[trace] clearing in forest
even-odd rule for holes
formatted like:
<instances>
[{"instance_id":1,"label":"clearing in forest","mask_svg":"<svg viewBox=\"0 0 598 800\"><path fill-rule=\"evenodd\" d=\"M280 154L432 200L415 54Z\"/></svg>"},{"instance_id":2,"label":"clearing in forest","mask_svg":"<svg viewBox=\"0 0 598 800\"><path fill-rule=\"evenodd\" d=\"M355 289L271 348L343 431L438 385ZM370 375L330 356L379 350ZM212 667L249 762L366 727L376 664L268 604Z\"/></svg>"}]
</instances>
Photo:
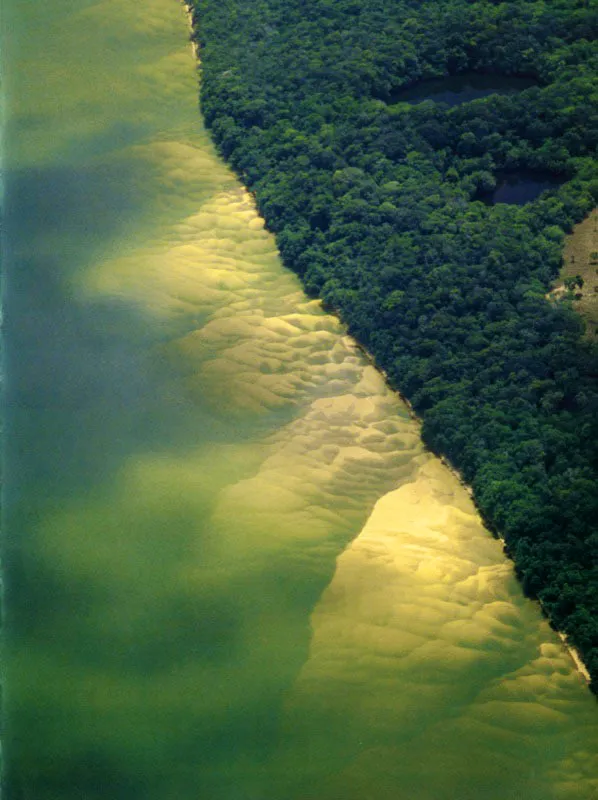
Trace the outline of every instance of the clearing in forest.
<instances>
[{"instance_id":1,"label":"clearing in forest","mask_svg":"<svg viewBox=\"0 0 598 800\"><path fill-rule=\"evenodd\" d=\"M587 335L592 338L598 338L598 209L594 209L583 221L574 227L572 234L566 238L563 256L563 265L556 283L550 294L554 299L563 296L568 289L572 291L575 298L573 305L585 320L587 327Z\"/></svg>"}]
</instances>

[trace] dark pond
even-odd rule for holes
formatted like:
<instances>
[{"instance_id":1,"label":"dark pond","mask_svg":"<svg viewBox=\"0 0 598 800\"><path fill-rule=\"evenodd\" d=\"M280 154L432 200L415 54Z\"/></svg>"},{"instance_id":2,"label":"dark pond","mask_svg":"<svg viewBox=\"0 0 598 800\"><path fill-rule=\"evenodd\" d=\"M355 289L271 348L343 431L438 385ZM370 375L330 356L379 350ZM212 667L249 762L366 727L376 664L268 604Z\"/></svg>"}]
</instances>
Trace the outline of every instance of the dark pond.
<instances>
[{"instance_id":1,"label":"dark pond","mask_svg":"<svg viewBox=\"0 0 598 800\"><path fill-rule=\"evenodd\" d=\"M390 102L395 103L402 102L414 104L429 100L454 106L493 94L512 94L536 85L535 79L528 77L493 75L485 75L470 73L419 82L406 89L401 89L392 93Z\"/></svg>"},{"instance_id":2,"label":"dark pond","mask_svg":"<svg viewBox=\"0 0 598 800\"><path fill-rule=\"evenodd\" d=\"M545 191L557 188L567 180L565 176L552 173L524 170L507 174L498 174L495 188L488 192L481 193L475 198L490 206L499 203L522 205L532 201Z\"/></svg>"}]
</instances>

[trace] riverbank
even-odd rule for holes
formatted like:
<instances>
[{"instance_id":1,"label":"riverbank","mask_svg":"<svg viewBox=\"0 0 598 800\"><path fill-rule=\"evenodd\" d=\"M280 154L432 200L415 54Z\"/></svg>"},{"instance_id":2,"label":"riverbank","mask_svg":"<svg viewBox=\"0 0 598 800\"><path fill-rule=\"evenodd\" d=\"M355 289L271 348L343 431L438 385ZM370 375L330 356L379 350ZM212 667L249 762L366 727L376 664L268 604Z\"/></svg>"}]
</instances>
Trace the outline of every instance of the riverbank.
<instances>
[{"instance_id":1,"label":"riverbank","mask_svg":"<svg viewBox=\"0 0 598 800\"><path fill-rule=\"evenodd\" d=\"M301 276L309 296L318 296L341 317L424 419L425 443L445 456L475 486L477 506L490 527L505 531L526 591L546 597L546 611L555 626L567 630L591 671L597 662L598 590L587 559L578 556L597 529L595 437L582 433L593 428L598 386L595 369L578 341L578 321L564 308L544 302L548 275L555 273L563 257L561 232L580 221L592 208L593 164L577 156L577 144L563 135L564 114L583 120L592 84L576 87L575 102L563 109L562 93L554 88L571 79L556 62L542 87L517 94L483 98L446 111L424 103L401 115L400 131L391 108L372 100L369 88L379 66L402 85L417 78L408 66L396 67L390 56L399 42L417 49L420 64L428 61L431 41L439 58L451 60L455 46L422 8L417 13L422 35L416 40L404 32L404 5L382 0L387 24L379 30L372 22L380 13L380 3L366 2L357 21L337 6L315 10L307 20L296 1L266 2L259 12L234 0L224 9L194 0L195 20L201 19L202 112L221 152L254 194L268 228L275 233L284 264ZM475 201L475 188L505 168L505 144L535 148L538 109L546 116L546 133L559 147L559 161L534 148L534 170L549 168L572 177L569 182L520 207L499 203L489 208ZM488 45L478 57L509 52L509 74L540 70L553 51L555 26L566 31L577 12L568 2L540 25L541 44L528 51L535 64L521 65L522 49L512 31L531 33L520 3L512 0L499 12L518 19L519 28L504 20L499 39L485 6L457 0L450 13L466 31L487 23ZM355 44L332 58L327 36L331 25ZM567 47L585 69L585 56L576 46L579 29ZM264 35L257 56L254 34L257 27ZM322 103L323 96L348 98L341 103ZM463 41L463 59L473 58ZM370 64L372 53L379 53L380 63Z\"/></svg>"},{"instance_id":2,"label":"riverbank","mask_svg":"<svg viewBox=\"0 0 598 800\"><path fill-rule=\"evenodd\" d=\"M421 430L424 421L417 414L409 400L405 397L392 386L386 372L378 367L372 354L357 341L352 340L356 348L364 355L383 377L390 389L396 393L408 409L411 417ZM578 650L568 642L566 634L560 631L556 631L562 643L563 647L573 662L577 671L581 675L588 685L591 683L591 676ZM477 511L481 515L476 503L473 490L465 481L459 470L443 455L430 450L455 477L471 499ZM489 534L500 540L503 546L503 550L514 566L514 562L508 555L508 549L506 541L499 533L488 530ZM536 602L543 616L549 620L549 616L539 598Z\"/></svg>"},{"instance_id":3,"label":"riverbank","mask_svg":"<svg viewBox=\"0 0 598 800\"><path fill-rule=\"evenodd\" d=\"M353 324L353 316L357 317L357 325L351 324L352 329L359 330L359 326L363 325L362 320L362 315L370 312L363 312L359 310L359 305L367 306L367 299L361 296L359 292L353 292L356 301L355 308L345 303L336 301L334 291L327 291L328 284L324 284L321 294L325 302L325 307L335 309L337 314L342 318L347 320ZM294 270L300 272L305 285L307 280L313 273L314 265L306 262L306 257L305 253L308 249L307 244L299 254L293 249L293 260L289 259L288 250L281 246L283 258L286 258L286 265L292 268L294 266L293 261L302 261L301 270ZM389 370L384 368L380 363L389 359L380 358L375 354L369 352L357 342L357 346L383 376L389 386L393 387L393 391L396 391L396 386L399 380L391 375ZM472 496L472 490L465 482L459 469L455 466L454 461L447 452L441 452L441 448L432 446L430 451L436 454L451 471L465 488L471 498ZM248 151L244 155L244 159L250 159L254 157L252 148L257 146L251 143L250 135L242 125L235 129L234 140L234 147L242 151L247 140ZM266 224L273 230L278 231L280 227L280 221L277 220L276 213L273 218L268 212L268 207L262 203L261 208ZM403 400L410 413L417 422L421 429L422 422L416 413L412 402L406 398L404 394L397 392L398 396ZM483 519L487 521L491 530L495 529L489 518L488 511L484 509L483 505L477 497L476 499L476 505ZM256 189L255 185L249 185L248 190L256 201L256 206L260 207L259 193ZM234 113L234 108L229 106L225 109L219 109L217 113L223 112L228 116ZM238 170L238 175L241 181L247 182L247 176L245 170ZM281 203L285 203L291 208L294 202L293 198L290 194L284 201L281 199ZM356 169L354 177L347 177L349 187L352 180L358 178L357 174L361 171ZM462 317L458 316L453 321L454 327L459 327ZM216 135L216 144L222 149L222 136ZM245 114L243 102L242 93L240 95L240 112ZM479 287L473 286L468 286L467 290L469 293L478 291ZM292 169L287 176L285 172L286 181L293 182ZM471 416L466 409L463 413L466 415L468 426L471 422ZM334 199L332 196L329 201L330 205L329 212L333 210ZM208 123L213 120L213 108L207 119ZM222 87L222 92L228 92L229 88L228 83ZM225 152L231 149L230 138L226 145ZM297 132L290 128L289 137L295 136ZM400 291L395 293L397 296L401 295L401 303L405 292ZM188 17L192 22L192 16L187 5ZM372 309L372 316L378 316L378 311ZM214 95L212 95L211 108L216 101ZM400 252L397 252L396 258L400 265ZM341 298L343 294L342 285L338 291ZM477 330L470 335L475 336L481 335ZM396 213L389 205L388 213ZM430 436L433 445L437 436ZM549 610L545 608L544 613L550 617ZM230 59L227 54L226 63L229 64ZM367 237L369 231L365 230L364 237ZM318 277L318 281L323 281L324 277ZM482 365L481 368L486 369L488 365ZM211 73L208 67L208 80ZM235 167L235 162L232 158L232 166ZM220 78L214 78L214 82L220 80ZM329 283L336 283L339 281L333 280ZM326 212L323 211L321 215L326 216ZM476 429L472 434L479 433ZM202 107L205 112L205 102ZM273 142L273 148L278 146ZM421 391L425 391L426 387L424 386ZM414 346L418 348L417 341ZM298 147L303 147L303 145L298 144ZM225 73L221 72L219 74L221 76ZM236 77L233 83L237 83ZM359 176L358 181L363 180ZM511 474L507 478L512 479ZM310 289L311 294L315 293ZM293 220L294 225L297 220ZM285 237L285 242L289 240ZM397 304L393 303L393 308ZM383 331L383 333L388 333L388 331ZM349 254L345 255L348 259ZM218 129L222 131L223 127ZM439 380L440 376L435 379ZM440 341L437 346L440 346ZM258 196L256 199L256 192Z\"/></svg>"}]
</instances>

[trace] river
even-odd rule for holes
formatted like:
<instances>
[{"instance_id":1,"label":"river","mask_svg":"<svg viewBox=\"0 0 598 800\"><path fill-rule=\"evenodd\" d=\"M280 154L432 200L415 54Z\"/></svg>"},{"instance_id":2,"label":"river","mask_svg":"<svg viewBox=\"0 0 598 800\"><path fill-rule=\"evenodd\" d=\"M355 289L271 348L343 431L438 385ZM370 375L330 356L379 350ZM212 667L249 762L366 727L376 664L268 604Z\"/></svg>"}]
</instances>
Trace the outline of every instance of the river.
<instances>
[{"instance_id":1,"label":"river","mask_svg":"<svg viewBox=\"0 0 598 800\"><path fill-rule=\"evenodd\" d=\"M5 788L8 800L172 800L516 800L587 800L598 795L598 722L595 699L533 602L524 599L499 544L484 530L464 487L421 443L418 425L334 319L303 294L297 279L284 268L249 196L217 156L197 112L197 78L184 9L176 0L5 1L3 11L6 129L4 139L4 519L6 682Z\"/></svg>"}]
</instances>

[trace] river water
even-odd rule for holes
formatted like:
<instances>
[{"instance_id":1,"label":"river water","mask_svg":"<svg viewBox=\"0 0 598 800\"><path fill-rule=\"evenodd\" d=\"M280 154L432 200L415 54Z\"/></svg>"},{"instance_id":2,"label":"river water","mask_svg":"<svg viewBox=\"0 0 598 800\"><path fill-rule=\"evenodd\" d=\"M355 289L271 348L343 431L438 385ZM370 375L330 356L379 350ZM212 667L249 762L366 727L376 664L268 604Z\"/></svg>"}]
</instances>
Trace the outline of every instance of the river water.
<instances>
[{"instance_id":1,"label":"river water","mask_svg":"<svg viewBox=\"0 0 598 800\"><path fill-rule=\"evenodd\" d=\"M8 800L120 800L398 800L587 800L598 795L598 722L596 704L575 666L532 602L524 599L498 543L483 529L464 488L421 444L417 424L333 318L304 296L295 277L284 270L249 196L217 157L197 113L197 79L183 7L175 0L6 1L3 8L6 107L4 279L5 455L6 702L5 779Z\"/></svg>"}]
</instances>

